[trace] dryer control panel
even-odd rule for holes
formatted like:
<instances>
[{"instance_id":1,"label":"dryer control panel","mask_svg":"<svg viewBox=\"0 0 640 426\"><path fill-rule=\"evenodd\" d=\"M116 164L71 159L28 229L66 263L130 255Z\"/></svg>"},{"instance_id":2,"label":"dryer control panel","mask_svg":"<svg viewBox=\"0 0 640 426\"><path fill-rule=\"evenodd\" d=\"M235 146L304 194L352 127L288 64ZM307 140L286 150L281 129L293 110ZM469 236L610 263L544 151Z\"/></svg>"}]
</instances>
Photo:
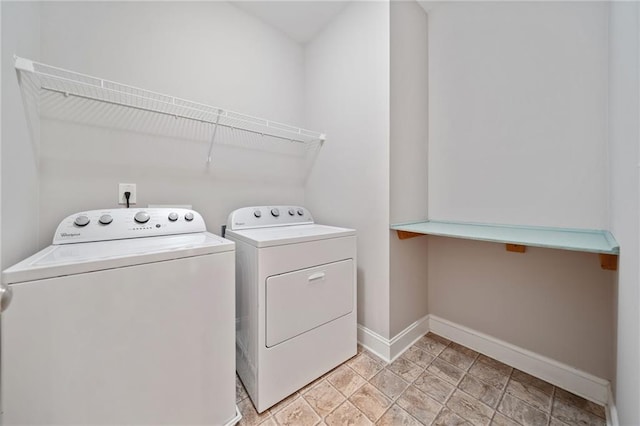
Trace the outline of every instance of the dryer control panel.
<instances>
[{"instance_id":1,"label":"dryer control panel","mask_svg":"<svg viewBox=\"0 0 640 426\"><path fill-rule=\"evenodd\" d=\"M296 206L257 206L255 207L248 207L237 209L230 214L227 221L227 229L232 230L236 230L257 228L309 224L313 224L314 221L309 211L302 207Z\"/></svg>"},{"instance_id":2,"label":"dryer control panel","mask_svg":"<svg viewBox=\"0 0 640 426\"><path fill-rule=\"evenodd\" d=\"M202 232L206 232L206 226L201 215L195 211L179 208L149 208L145 209L131 208L129 209L95 210L76 213L65 218L58 226L53 239L53 244L63 244L83 242L90 242L155 236Z\"/></svg>"}]
</instances>

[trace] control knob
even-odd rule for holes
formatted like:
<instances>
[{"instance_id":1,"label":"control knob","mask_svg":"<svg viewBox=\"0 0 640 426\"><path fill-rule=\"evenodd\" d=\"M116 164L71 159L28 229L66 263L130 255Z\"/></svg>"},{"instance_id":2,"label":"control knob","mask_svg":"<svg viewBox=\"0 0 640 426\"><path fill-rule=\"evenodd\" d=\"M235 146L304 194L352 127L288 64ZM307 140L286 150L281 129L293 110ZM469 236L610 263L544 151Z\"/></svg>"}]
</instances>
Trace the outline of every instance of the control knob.
<instances>
[{"instance_id":1,"label":"control knob","mask_svg":"<svg viewBox=\"0 0 640 426\"><path fill-rule=\"evenodd\" d=\"M288 213L290 216L294 216L295 214L295 212L293 208L289 208L291 209L288 209Z\"/></svg>"},{"instance_id":2,"label":"control knob","mask_svg":"<svg viewBox=\"0 0 640 426\"><path fill-rule=\"evenodd\" d=\"M135 214L134 219L137 223L143 224L149 221L150 220L150 216L147 212L141 211L140 211Z\"/></svg>"},{"instance_id":3,"label":"control knob","mask_svg":"<svg viewBox=\"0 0 640 426\"><path fill-rule=\"evenodd\" d=\"M261 216L261 212L260 210L256 210L254 211L254 215L256 218L260 218Z\"/></svg>"},{"instance_id":4,"label":"control knob","mask_svg":"<svg viewBox=\"0 0 640 426\"><path fill-rule=\"evenodd\" d=\"M271 208L271 212L272 216L277 217L281 214L280 213L278 209L277 208L273 208L272 210Z\"/></svg>"},{"instance_id":5,"label":"control knob","mask_svg":"<svg viewBox=\"0 0 640 426\"><path fill-rule=\"evenodd\" d=\"M99 217L99 223L103 225L107 225L111 223L113 221L113 217L109 214L105 214Z\"/></svg>"},{"instance_id":6,"label":"control knob","mask_svg":"<svg viewBox=\"0 0 640 426\"><path fill-rule=\"evenodd\" d=\"M191 212L187 212L184 217L186 221L192 221L194 218L194 214Z\"/></svg>"},{"instance_id":7,"label":"control knob","mask_svg":"<svg viewBox=\"0 0 640 426\"><path fill-rule=\"evenodd\" d=\"M74 223L76 226L83 227L90 223L90 219L85 215L80 215L75 218Z\"/></svg>"},{"instance_id":8,"label":"control knob","mask_svg":"<svg viewBox=\"0 0 640 426\"><path fill-rule=\"evenodd\" d=\"M304 210L300 208L298 210L297 208L297 213L300 217L301 216L304 214Z\"/></svg>"},{"instance_id":9,"label":"control knob","mask_svg":"<svg viewBox=\"0 0 640 426\"><path fill-rule=\"evenodd\" d=\"M168 216L168 220L174 222L178 220L178 214L174 212L170 212Z\"/></svg>"}]
</instances>

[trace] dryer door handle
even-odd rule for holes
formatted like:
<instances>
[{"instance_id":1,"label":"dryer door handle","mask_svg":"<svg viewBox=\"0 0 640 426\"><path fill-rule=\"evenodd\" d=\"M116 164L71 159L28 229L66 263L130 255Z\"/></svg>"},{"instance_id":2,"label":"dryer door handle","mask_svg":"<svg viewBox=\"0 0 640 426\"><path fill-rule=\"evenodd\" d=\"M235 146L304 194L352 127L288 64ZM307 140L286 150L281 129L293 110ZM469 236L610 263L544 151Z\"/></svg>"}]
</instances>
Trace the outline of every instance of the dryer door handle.
<instances>
[{"instance_id":1,"label":"dryer door handle","mask_svg":"<svg viewBox=\"0 0 640 426\"><path fill-rule=\"evenodd\" d=\"M320 280L325 278L325 272L320 272L312 274L308 277L308 281L315 281Z\"/></svg>"},{"instance_id":2,"label":"dryer door handle","mask_svg":"<svg viewBox=\"0 0 640 426\"><path fill-rule=\"evenodd\" d=\"M10 304L13 296L12 289L11 287L3 283L4 284L0 284L0 312L2 312L6 310Z\"/></svg>"}]
</instances>

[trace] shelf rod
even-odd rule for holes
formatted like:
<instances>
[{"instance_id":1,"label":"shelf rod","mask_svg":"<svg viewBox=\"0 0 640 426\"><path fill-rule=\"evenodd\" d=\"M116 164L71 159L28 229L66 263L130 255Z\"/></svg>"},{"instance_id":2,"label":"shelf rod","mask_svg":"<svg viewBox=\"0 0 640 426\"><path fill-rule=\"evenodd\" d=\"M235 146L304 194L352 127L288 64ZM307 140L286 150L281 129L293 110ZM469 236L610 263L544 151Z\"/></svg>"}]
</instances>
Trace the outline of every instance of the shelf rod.
<instances>
[{"instance_id":1,"label":"shelf rod","mask_svg":"<svg viewBox=\"0 0 640 426\"><path fill-rule=\"evenodd\" d=\"M180 114L170 113L154 109L137 106L128 105L118 102L101 99L95 97L84 95L70 93L62 90L49 88L41 85L42 89L61 94L65 96L73 96L84 99L96 101L113 105L121 106L133 109L156 113L173 117L186 119L208 124L216 124L217 121L215 122L208 120L191 117ZM241 127L218 123L217 125L228 128L235 129L263 136L266 135L278 139L300 143L305 143L305 141L293 138L277 135L270 133L257 131ZM219 113L217 118L219 121L220 115Z\"/></svg>"}]
</instances>

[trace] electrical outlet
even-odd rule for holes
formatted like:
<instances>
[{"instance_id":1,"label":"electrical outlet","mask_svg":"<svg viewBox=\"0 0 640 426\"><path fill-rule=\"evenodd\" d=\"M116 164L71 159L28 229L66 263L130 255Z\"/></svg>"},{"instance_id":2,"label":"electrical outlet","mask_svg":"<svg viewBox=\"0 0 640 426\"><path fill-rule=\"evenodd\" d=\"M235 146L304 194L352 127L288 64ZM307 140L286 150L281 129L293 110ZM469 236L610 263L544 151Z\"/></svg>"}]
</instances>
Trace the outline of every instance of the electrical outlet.
<instances>
[{"instance_id":1,"label":"electrical outlet","mask_svg":"<svg viewBox=\"0 0 640 426\"><path fill-rule=\"evenodd\" d=\"M124 192L130 192L129 204L132 205L136 204L136 184L124 183L120 183L118 191L118 204L125 205L127 204L126 198Z\"/></svg>"}]
</instances>

